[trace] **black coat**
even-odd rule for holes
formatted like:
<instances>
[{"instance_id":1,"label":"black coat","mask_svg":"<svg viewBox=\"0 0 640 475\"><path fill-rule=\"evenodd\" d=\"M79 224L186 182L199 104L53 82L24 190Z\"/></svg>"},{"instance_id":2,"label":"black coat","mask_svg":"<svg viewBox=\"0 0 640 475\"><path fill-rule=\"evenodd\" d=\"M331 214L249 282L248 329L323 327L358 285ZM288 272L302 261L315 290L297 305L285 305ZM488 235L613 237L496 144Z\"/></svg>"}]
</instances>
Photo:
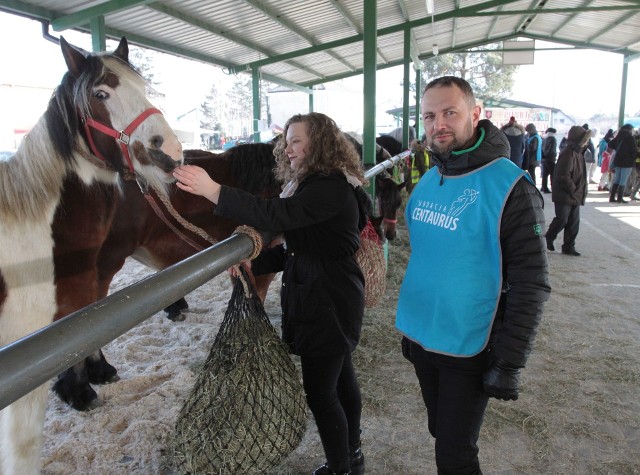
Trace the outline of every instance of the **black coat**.
<instances>
[{"instance_id":1,"label":"black coat","mask_svg":"<svg viewBox=\"0 0 640 475\"><path fill-rule=\"evenodd\" d=\"M614 159L615 167L626 168L634 167L636 158L638 155L638 151L635 140L630 131L622 128L614 138L610 141L608 146L616 151Z\"/></svg>"},{"instance_id":2,"label":"black coat","mask_svg":"<svg viewBox=\"0 0 640 475\"><path fill-rule=\"evenodd\" d=\"M289 346L292 353L304 356L316 356L347 353L354 350L359 340L364 310L364 277L354 255L359 246L359 234L366 224L366 211L359 203L353 188L341 172L328 175L314 174L304 178L292 197L264 200L237 189L223 186L215 213L262 230L285 234L286 245L263 251L253 262L252 268L256 274L283 271L281 297L283 314L282 325L282 338Z\"/></svg>"},{"instance_id":3,"label":"black coat","mask_svg":"<svg viewBox=\"0 0 640 475\"><path fill-rule=\"evenodd\" d=\"M562 203L572 205L584 205L586 201L587 189L587 174L585 161L583 155L585 134L581 134L580 128L576 127L571 129L568 139L567 144L560 154L552 176L552 201L555 203ZM572 136L571 131L574 130L580 135Z\"/></svg>"}]
</instances>

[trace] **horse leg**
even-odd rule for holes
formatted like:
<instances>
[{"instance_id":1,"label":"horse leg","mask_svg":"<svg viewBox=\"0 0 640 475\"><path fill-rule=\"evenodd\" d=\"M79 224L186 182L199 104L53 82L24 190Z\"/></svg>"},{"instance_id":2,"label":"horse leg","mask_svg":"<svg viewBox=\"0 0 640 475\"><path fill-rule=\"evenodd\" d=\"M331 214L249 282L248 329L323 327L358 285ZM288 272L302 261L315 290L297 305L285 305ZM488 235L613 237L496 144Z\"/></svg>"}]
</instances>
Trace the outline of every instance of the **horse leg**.
<instances>
[{"instance_id":1,"label":"horse leg","mask_svg":"<svg viewBox=\"0 0 640 475\"><path fill-rule=\"evenodd\" d=\"M90 385L85 361L83 360L60 374L52 389L59 396L61 400L77 410L84 411L92 409L98 406L97 398L97 394Z\"/></svg>"},{"instance_id":2,"label":"horse leg","mask_svg":"<svg viewBox=\"0 0 640 475\"><path fill-rule=\"evenodd\" d=\"M44 422L48 390L47 385L42 385L9 406L0 411L0 472L4 475L38 475L40 471L40 462Z\"/></svg>"},{"instance_id":3,"label":"horse leg","mask_svg":"<svg viewBox=\"0 0 640 475\"><path fill-rule=\"evenodd\" d=\"M184 321L186 317L182 311L190 308L184 297L165 308L163 312L167 313L166 318L172 321L176 322L180 321Z\"/></svg>"}]
</instances>

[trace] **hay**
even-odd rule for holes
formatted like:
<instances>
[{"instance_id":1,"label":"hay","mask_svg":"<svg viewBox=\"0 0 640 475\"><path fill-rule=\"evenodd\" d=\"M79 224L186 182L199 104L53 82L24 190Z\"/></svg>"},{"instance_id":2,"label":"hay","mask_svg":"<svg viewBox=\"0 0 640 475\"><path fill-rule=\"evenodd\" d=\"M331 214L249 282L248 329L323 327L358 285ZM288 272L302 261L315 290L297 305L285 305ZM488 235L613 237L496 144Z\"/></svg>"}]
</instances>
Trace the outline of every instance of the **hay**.
<instances>
[{"instance_id":1,"label":"hay","mask_svg":"<svg viewBox=\"0 0 640 475\"><path fill-rule=\"evenodd\" d=\"M239 278L234 287L225 317L201 372L177 419L173 450L175 463L180 473L191 474L251 474L264 473L276 465L299 445L306 428L306 406L300 379L286 348L276 333L253 289L251 298L246 296Z\"/></svg>"},{"instance_id":2,"label":"hay","mask_svg":"<svg viewBox=\"0 0 640 475\"><path fill-rule=\"evenodd\" d=\"M370 221L369 221L361 233L360 238L360 245L355 257L361 268L365 278L365 307L370 308L375 307L385 292L386 286L386 262L382 245L374 228Z\"/></svg>"}]
</instances>

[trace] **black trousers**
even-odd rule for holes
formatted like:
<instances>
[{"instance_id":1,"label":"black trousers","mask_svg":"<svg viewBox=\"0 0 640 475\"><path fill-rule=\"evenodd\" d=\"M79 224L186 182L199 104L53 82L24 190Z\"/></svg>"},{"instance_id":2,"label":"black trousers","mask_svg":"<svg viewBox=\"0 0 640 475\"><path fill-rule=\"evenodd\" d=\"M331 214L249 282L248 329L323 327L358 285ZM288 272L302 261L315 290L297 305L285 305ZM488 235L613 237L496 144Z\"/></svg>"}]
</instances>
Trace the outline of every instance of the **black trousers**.
<instances>
[{"instance_id":1,"label":"black trousers","mask_svg":"<svg viewBox=\"0 0 640 475\"><path fill-rule=\"evenodd\" d=\"M548 160L541 160L541 189L545 191L549 189L548 186L551 178L553 174L553 171L555 167L555 162Z\"/></svg>"},{"instance_id":2,"label":"black trousers","mask_svg":"<svg viewBox=\"0 0 640 475\"><path fill-rule=\"evenodd\" d=\"M561 203L554 203L555 212L555 216L549 226L546 235L547 241L554 241L560 232L564 229L564 235L562 251L570 251L575 249L575 242L579 231L580 215L580 206Z\"/></svg>"},{"instance_id":3,"label":"black trousers","mask_svg":"<svg viewBox=\"0 0 640 475\"><path fill-rule=\"evenodd\" d=\"M350 353L342 355L331 355L323 357L301 357L303 384L308 404L316 423L329 468L338 472L350 470L349 451L351 446L355 446L360 440L360 423L362 406L361 395Z\"/></svg>"},{"instance_id":4,"label":"black trousers","mask_svg":"<svg viewBox=\"0 0 640 475\"><path fill-rule=\"evenodd\" d=\"M483 391L482 377L488 366L488 353L485 351L476 356L468 358L451 357L426 351L417 344L411 342L411 359L421 388L423 399L427 409L429 431L435 439L436 464L439 475L462 475L481 474L478 456L477 442L489 398Z\"/></svg>"}]
</instances>

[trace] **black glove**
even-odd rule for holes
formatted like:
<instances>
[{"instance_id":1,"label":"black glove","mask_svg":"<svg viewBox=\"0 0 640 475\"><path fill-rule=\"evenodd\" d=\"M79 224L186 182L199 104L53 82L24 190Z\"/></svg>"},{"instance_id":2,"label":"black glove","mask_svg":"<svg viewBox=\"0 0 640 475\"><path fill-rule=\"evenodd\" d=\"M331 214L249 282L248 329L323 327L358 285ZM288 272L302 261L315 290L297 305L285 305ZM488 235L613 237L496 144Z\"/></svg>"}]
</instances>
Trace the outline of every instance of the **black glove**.
<instances>
[{"instance_id":1,"label":"black glove","mask_svg":"<svg viewBox=\"0 0 640 475\"><path fill-rule=\"evenodd\" d=\"M503 360L495 359L483 376L484 393L491 397L505 401L518 399L518 387L520 371L521 369Z\"/></svg>"},{"instance_id":2,"label":"black glove","mask_svg":"<svg viewBox=\"0 0 640 475\"><path fill-rule=\"evenodd\" d=\"M401 341L402 353L405 358L409 361L412 362L411 355L412 352L411 347L412 344L410 340L404 336L403 336Z\"/></svg>"}]
</instances>

